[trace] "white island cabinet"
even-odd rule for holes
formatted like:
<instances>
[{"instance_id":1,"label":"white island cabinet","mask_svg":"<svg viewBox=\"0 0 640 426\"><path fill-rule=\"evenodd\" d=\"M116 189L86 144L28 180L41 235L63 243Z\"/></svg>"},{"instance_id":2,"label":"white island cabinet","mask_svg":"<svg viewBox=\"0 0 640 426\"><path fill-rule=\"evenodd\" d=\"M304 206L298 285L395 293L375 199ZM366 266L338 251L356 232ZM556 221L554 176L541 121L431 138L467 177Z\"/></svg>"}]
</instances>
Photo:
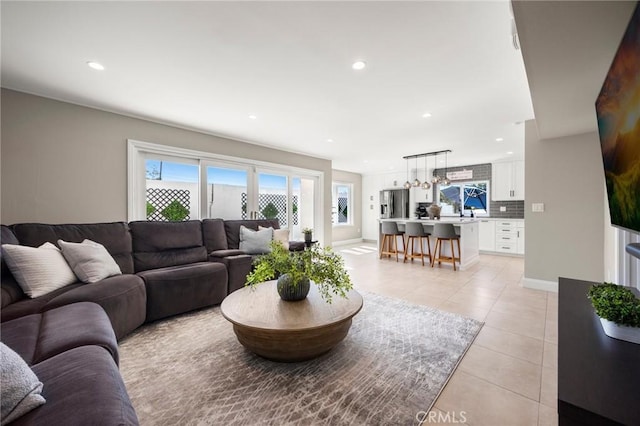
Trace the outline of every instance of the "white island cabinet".
<instances>
[{"instance_id":1,"label":"white island cabinet","mask_svg":"<svg viewBox=\"0 0 640 426\"><path fill-rule=\"evenodd\" d=\"M422 224L426 232L432 233L434 223L449 223L453 224L457 234L460 236L460 246L461 250L460 257L460 270L464 270L468 269L479 261L479 223L478 219L452 219L444 218L440 220L410 219L379 219L378 249L380 254L382 241L381 226L382 222L387 221L392 221L404 226L407 222L418 222ZM450 256L450 244L443 244L442 253L443 256ZM435 238L430 237L432 250L435 248ZM456 255L458 255L456 245Z\"/></svg>"}]
</instances>

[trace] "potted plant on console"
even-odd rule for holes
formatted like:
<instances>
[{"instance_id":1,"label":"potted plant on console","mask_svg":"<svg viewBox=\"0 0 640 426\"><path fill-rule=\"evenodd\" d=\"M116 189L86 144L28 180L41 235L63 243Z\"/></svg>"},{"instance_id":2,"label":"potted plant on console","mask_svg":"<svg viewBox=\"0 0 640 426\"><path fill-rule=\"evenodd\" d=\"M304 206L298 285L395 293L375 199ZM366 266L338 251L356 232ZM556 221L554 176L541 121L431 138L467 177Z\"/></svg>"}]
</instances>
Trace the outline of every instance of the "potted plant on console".
<instances>
[{"instance_id":1,"label":"potted plant on console","mask_svg":"<svg viewBox=\"0 0 640 426\"><path fill-rule=\"evenodd\" d=\"M606 335L617 339L640 344L640 299L629 289L623 286L605 282L605 283L593 285L589 291L588 296L602 324L603 329Z\"/></svg>"},{"instance_id":2,"label":"potted plant on console","mask_svg":"<svg viewBox=\"0 0 640 426\"><path fill-rule=\"evenodd\" d=\"M312 234L313 230L310 228L304 228L302 231L304 235L305 242L307 243L311 243L312 241Z\"/></svg>"},{"instance_id":3,"label":"potted plant on console","mask_svg":"<svg viewBox=\"0 0 640 426\"><path fill-rule=\"evenodd\" d=\"M345 298L352 285L350 278L344 266L344 261L341 256L335 253L328 247L321 248L316 246L310 247L303 251L291 252L285 249L280 241L272 241L270 245L271 251L257 258L254 264L254 269L247 277L246 285L254 286L266 281L278 277L277 285L278 293L283 300L290 301L304 300L310 291L310 281L314 282L324 300L330 303L334 294Z\"/></svg>"}]
</instances>

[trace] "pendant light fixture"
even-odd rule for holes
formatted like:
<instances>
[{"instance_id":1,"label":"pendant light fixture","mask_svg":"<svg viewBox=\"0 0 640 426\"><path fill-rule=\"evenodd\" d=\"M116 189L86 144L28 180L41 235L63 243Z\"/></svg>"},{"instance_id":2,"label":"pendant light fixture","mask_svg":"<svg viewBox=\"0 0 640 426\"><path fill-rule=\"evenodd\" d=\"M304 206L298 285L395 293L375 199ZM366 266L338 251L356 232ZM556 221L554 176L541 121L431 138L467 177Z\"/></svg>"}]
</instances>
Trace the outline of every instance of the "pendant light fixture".
<instances>
[{"instance_id":1,"label":"pendant light fixture","mask_svg":"<svg viewBox=\"0 0 640 426\"><path fill-rule=\"evenodd\" d=\"M442 183L445 185L449 185L451 182L449 178L447 177L448 165L448 156L446 151L445 154L445 168L444 179L442 179Z\"/></svg>"},{"instance_id":2,"label":"pendant light fixture","mask_svg":"<svg viewBox=\"0 0 640 426\"><path fill-rule=\"evenodd\" d=\"M431 181L432 184L435 185L439 183L440 182L440 178L436 173L435 175L437 168L437 155L438 154L434 155L434 172L433 170L434 175Z\"/></svg>"},{"instance_id":3,"label":"pendant light fixture","mask_svg":"<svg viewBox=\"0 0 640 426\"><path fill-rule=\"evenodd\" d=\"M416 167L415 169L416 177L412 184L413 187L419 187L421 184L420 180L418 178L418 173L417 158L419 157L416 157Z\"/></svg>"},{"instance_id":4,"label":"pendant light fixture","mask_svg":"<svg viewBox=\"0 0 640 426\"><path fill-rule=\"evenodd\" d=\"M404 186L405 189L409 189L411 188L411 184L409 181L409 173L408 158L406 159L407 175L407 179L403 186Z\"/></svg>"},{"instance_id":5,"label":"pendant light fixture","mask_svg":"<svg viewBox=\"0 0 640 426\"><path fill-rule=\"evenodd\" d=\"M427 156L425 156L425 176L424 180L422 184L422 189L427 190L431 188L431 185L428 180L427 167Z\"/></svg>"}]
</instances>

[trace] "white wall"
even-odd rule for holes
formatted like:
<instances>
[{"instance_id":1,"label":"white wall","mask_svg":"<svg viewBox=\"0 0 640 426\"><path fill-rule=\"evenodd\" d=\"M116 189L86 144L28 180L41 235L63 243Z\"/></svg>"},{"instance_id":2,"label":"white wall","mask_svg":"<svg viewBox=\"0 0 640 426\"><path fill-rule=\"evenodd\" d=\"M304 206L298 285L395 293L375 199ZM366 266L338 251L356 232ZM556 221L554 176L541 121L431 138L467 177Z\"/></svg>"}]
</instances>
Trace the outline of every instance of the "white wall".
<instances>
[{"instance_id":1,"label":"white wall","mask_svg":"<svg viewBox=\"0 0 640 426\"><path fill-rule=\"evenodd\" d=\"M331 241L331 187L332 173L330 161L269 148L76 105L9 90L2 88L1 207L2 223L35 222L58 223L118 221L127 221L127 138L142 141L320 171L324 173L323 194L323 238L326 244Z\"/></svg>"},{"instance_id":2,"label":"white wall","mask_svg":"<svg viewBox=\"0 0 640 426\"><path fill-rule=\"evenodd\" d=\"M525 122L525 216L527 237L525 244L525 278L529 283L544 282L557 282L558 276L595 281L602 281L604 277L604 199L604 176L598 136L596 132L540 141L534 120ZM544 213L531 213L531 203L544 203Z\"/></svg>"}]
</instances>

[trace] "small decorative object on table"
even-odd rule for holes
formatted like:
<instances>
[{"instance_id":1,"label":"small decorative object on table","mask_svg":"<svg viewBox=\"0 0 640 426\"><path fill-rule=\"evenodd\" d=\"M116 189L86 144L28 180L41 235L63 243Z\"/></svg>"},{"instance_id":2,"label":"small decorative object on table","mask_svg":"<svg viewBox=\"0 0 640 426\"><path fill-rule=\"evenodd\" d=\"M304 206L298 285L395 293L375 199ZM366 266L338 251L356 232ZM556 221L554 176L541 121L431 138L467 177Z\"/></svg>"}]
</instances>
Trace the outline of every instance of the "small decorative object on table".
<instances>
[{"instance_id":1,"label":"small decorative object on table","mask_svg":"<svg viewBox=\"0 0 640 426\"><path fill-rule=\"evenodd\" d=\"M255 269L247 276L246 284L253 286L279 276L277 286L280 297L284 300L291 301L302 300L307 297L310 287L310 280L316 284L323 299L331 304L332 295L345 297L348 291L352 289L350 278L344 266L344 261L341 256L335 253L328 247L322 248L313 246L304 251L288 252L279 241L271 241L271 252L257 258L254 264Z\"/></svg>"},{"instance_id":2,"label":"small decorative object on table","mask_svg":"<svg viewBox=\"0 0 640 426\"><path fill-rule=\"evenodd\" d=\"M312 240L312 236L313 230L310 228L304 228L302 231L304 235L305 241L306 243L310 243Z\"/></svg>"},{"instance_id":3,"label":"small decorative object on table","mask_svg":"<svg viewBox=\"0 0 640 426\"><path fill-rule=\"evenodd\" d=\"M435 219L440 220L441 208L438 204L432 204L427 208L427 212L431 220Z\"/></svg>"},{"instance_id":4,"label":"small decorative object on table","mask_svg":"<svg viewBox=\"0 0 640 426\"><path fill-rule=\"evenodd\" d=\"M588 295L594 308L596 313L599 317L605 334L610 337L638 344L640 344L640 300L629 288L611 283L606 283L593 285L590 289Z\"/></svg>"}]
</instances>

